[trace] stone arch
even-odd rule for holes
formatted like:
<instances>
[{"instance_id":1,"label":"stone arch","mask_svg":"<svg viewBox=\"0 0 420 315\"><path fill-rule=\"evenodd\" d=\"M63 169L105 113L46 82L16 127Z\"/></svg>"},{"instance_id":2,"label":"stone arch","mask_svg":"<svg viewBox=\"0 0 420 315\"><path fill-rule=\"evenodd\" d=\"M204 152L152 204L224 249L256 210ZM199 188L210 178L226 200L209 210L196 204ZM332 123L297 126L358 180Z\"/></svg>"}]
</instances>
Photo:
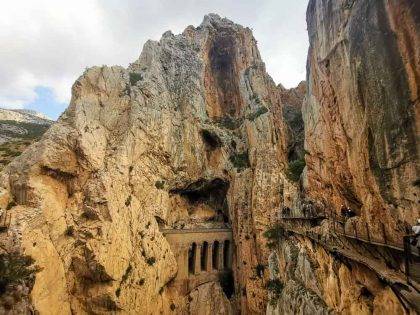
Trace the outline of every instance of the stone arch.
<instances>
[{"instance_id":1,"label":"stone arch","mask_svg":"<svg viewBox=\"0 0 420 315\"><path fill-rule=\"evenodd\" d=\"M200 261L201 265L201 269L202 271L206 271L207 267L208 255L208 242L206 241L204 241L201 250L201 257Z\"/></svg>"},{"instance_id":2,"label":"stone arch","mask_svg":"<svg viewBox=\"0 0 420 315\"><path fill-rule=\"evenodd\" d=\"M195 268L195 263L197 252L197 246L195 242L193 242L190 246L188 252L188 273L190 274L194 274Z\"/></svg>"},{"instance_id":3,"label":"stone arch","mask_svg":"<svg viewBox=\"0 0 420 315\"><path fill-rule=\"evenodd\" d=\"M230 254L231 250L230 249L231 243L229 240L225 240L224 242L223 251L223 267L226 269L230 268Z\"/></svg>"},{"instance_id":4,"label":"stone arch","mask_svg":"<svg viewBox=\"0 0 420 315\"><path fill-rule=\"evenodd\" d=\"M214 241L212 251L212 265L213 269L218 270L220 266L219 265L219 258L220 252L219 254L220 245L218 240Z\"/></svg>"}]
</instances>

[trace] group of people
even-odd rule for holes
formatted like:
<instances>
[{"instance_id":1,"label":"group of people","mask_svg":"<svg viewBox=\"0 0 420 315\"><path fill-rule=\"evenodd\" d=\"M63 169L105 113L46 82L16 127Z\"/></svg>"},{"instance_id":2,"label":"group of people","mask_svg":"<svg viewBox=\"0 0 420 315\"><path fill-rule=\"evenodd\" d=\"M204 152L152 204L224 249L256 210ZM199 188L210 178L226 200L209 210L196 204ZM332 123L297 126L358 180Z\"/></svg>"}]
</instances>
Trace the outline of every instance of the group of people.
<instances>
[{"instance_id":1,"label":"group of people","mask_svg":"<svg viewBox=\"0 0 420 315\"><path fill-rule=\"evenodd\" d=\"M343 218L348 219L353 217L356 216L356 212L354 211L346 205L342 204L341 207L341 216L342 214Z\"/></svg>"},{"instance_id":2,"label":"group of people","mask_svg":"<svg viewBox=\"0 0 420 315\"><path fill-rule=\"evenodd\" d=\"M412 231L414 235L413 236L411 239L411 245L416 246L416 245L419 246L420 232L420 219L417 219L417 223L416 224L412 226Z\"/></svg>"}]
</instances>

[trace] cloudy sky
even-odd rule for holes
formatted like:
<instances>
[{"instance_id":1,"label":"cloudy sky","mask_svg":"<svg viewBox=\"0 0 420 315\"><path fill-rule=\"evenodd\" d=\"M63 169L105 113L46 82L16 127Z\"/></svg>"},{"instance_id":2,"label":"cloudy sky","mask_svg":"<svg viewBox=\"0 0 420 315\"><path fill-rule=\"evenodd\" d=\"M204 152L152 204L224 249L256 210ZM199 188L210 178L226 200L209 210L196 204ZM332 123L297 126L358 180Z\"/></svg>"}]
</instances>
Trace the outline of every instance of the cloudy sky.
<instances>
[{"instance_id":1,"label":"cloudy sky","mask_svg":"<svg viewBox=\"0 0 420 315\"><path fill-rule=\"evenodd\" d=\"M293 87L305 78L306 57L308 44L306 29L305 13L308 0L70 0L14 0L3 2L0 11L0 107L36 109L55 119L66 108L70 98L70 87L85 68L95 65L119 65L126 66L137 58L145 41L149 39L158 40L163 32L170 29L175 33L180 33L188 25L199 25L205 14L212 12L231 19L235 22L252 28L269 73L277 83L281 83L286 87Z\"/></svg>"}]
</instances>

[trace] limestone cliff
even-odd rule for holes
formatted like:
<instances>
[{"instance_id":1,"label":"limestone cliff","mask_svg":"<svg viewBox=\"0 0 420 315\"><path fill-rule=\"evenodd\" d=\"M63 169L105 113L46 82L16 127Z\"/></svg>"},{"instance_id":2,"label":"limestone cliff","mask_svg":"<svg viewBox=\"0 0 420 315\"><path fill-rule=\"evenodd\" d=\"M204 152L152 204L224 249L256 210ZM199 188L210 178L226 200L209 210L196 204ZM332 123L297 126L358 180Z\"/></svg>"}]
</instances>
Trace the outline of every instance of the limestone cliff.
<instances>
[{"instance_id":1,"label":"limestone cliff","mask_svg":"<svg viewBox=\"0 0 420 315\"><path fill-rule=\"evenodd\" d=\"M311 1L308 8L308 25L311 44L308 59L308 101L304 107L305 133L305 147L307 151L307 184L310 195L325 202L331 209L338 209L341 203L346 203L358 214L357 223L368 222L373 233L379 234L379 222L385 223L387 235L391 238L400 238L405 232L406 224L413 224L418 215L419 189L419 122L420 50L419 21L420 7L417 1Z\"/></svg>"},{"instance_id":2,"label":"limestone cliff","mask_svg":"<svg viewBox=\"0 0 420 315\"><path fill-rule=\"evenodd\" d=\"M418 277L408 281L404 274L407 270L402 247L403 239L419 216L419 151L420 23L420 6L418 1L402 0L361 1L357 0L311 0L308 5L307 18L310 43L307 67L307 95L302 107L305 135L305 168L293 199L292 216L311 218L303 220L281 219L278 225L270 231L269 238L275 240L269 262L273 287L268 314L326 314L331 313L354 314L413 314L420 311ZM349 219L342 218L341 209L342 205L351 209L354 216Z\"/></svg>"},{"instance_id":3,"label":"limestone cliff","mask_svg":"<svg viewBox=\"0 0 420 315\"><path fill-rule=\"evenodd\" d=\"M256 277L256 266L265 264L269 254L262 236L280 203L280 193L288 185L283 173L287 160L280 91L266 72L251 31L215 15L207 15L199 27L188 26L180 36L167 31L159 41L147 41L139 58L126 69L118 66L89 68L74 84L70 106L37 144L32 146L6 168L1 175L1 207L10 209L11 223L6 233L0 235L3 248L19 251L33 257L41 270L37 275L31 294L32 306L42 314L73 314L115 312L145 314L168 313L186 313L231 314L235 309L252 315L265 312L267 297L263 282L268 273ZM235 292L230 301L225 297L217 281L199 287L185 296L170 286L179 269L172 249L159 228L221 227L232 226L235 246L233 261Z\"/></svg>"},{"instance_id":4,"label":"limestone cliff","mask_svg":"<svg viewBox=\"0 0 420 315\"><path fill-rule=\"evenodd\" d=\"M280 89L282 104L283 119L287 126L285 135L286 137L287 150L288 160L291 161L303 158L304 154L304 124L302 116L302 106L306 92L306 82L302 81L296 88L285 89L280 83L278 87Z\"/></svg>"}]
</instances>

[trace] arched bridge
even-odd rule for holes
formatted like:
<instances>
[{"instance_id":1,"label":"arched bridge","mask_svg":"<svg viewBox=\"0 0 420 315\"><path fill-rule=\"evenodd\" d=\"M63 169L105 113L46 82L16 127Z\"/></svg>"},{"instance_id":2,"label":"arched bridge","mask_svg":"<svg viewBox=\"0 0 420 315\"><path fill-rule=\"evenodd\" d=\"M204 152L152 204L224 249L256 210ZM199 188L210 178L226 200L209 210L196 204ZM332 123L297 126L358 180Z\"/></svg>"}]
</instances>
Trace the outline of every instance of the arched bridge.
<instances>
[{"instance_id":1,"label":"arched bridge","mask_svg":"<svg viewBox=\"0 0 420 315\"><path fill-rule=\"evenodd\" d=\"M219 273L232 268L232 230L227 228L216 228L212 229L202 228L194 229L160 229L168 241L176 257L178 266L178 272L174 284L182 293L186 294L201 284L212 281L218 281Z\"/></svg>"}]
</instances>

